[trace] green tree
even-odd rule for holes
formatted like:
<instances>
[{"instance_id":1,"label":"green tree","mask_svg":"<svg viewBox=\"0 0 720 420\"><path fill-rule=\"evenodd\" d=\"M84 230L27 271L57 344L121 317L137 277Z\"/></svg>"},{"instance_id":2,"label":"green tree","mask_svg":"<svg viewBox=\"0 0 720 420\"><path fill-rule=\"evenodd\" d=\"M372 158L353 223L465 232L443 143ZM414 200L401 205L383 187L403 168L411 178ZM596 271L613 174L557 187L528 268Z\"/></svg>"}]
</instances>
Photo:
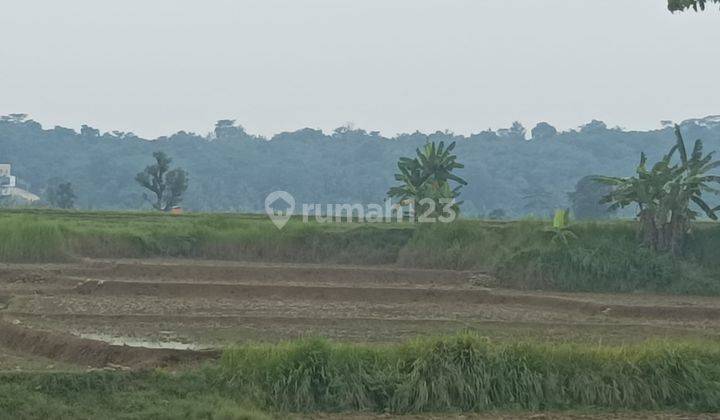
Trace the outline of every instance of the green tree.
<instances>
[{"instance_id":1,"label":"green tree","mask_svg":"<svg viewBox=\"0 0 720 420\"><path fill-rule=\"evenodd\" d=\"M143 187L149 190L156 196L152 199L146 194L142 195L146 200L152 204L153 208L159 211L168 211L181 202L184 194L188 186L188 179L186 171L180 168L170 169L170 163L173 161L163 152L159 151L152 154L157 163L148 166L141 172L136 175L135 180Z\"/></svg>"},{"instance_id":2,"label":"green tree","mask_svg":"<svg viewBox=\"0 0 720 420\"><path fill-rule=\"evenodd\" d=\"M466 181L453 173L454 169L460 169L465 166L457 162L457 156L450 153L456 146L454 141L446 148L444 142L440 141L438 145L434 142L427 142L423 148L416 149L416 158L401 157L397 165L400 172L395 174L395 179L401 183L399 186L392 187L388 192L388 196L398 199L401 204L411 204L416 207L416 212L424 213L428 210L424 202L430 199L435 210L430 213L435 213L459 196L459 191L462 186L467 185ZM449 187L451 181L457 185L453 188ZM459 203L455 203L453 208L457 209Z\"/></svg>"},{"instance_id":3,"label":"green tree","mask_svg":"<svg viewBox=\"0 0 720 420\"><path fill-rule=\"evenodd\" d=\"M52 185L50 185L46 191L46 199L51 206L64 209L69 209L74 207L74 202L77 197L74 192L71 182L57 182Z\"/></svg>"},{"instance_id":4,"label":"green tree","mask_svg":"<svg viewBox=\"0 0 720 420\"><path fill-rule=\"evenodd\" d=\"M706 5L712 3L720 4L720 0L668 0L668 8L671 12L680 11L684 11L691 8L696 11L701 10L705 10Z\"/></svg>"},{"instance_id":5,"label":"green tree","mask_svg":"<svg viewBox=\"0 0 720 420\"><path fill-rule=\"evenodd\" d=\"M720 210L720 206L712 208L702 199L703 192L719 193L717 189L711 186L712 183L720 183L720 176L707 174L709 171L720 166L720 161L713 161L713 153L703 154L703 142L696 139L691 155L688 155L680 129L676 124L675 129L676 143L665 156L648 170L646 156L642 153L640 163L636 169L636 176L624 178L612 177L597 177L598 181L613 187L613 191L602 200L611 204L611 210L634 204L638 206L638 217L640 224L639 235L646 246L658 251L668 251L675 255L680 255L692 221L700 214L691 208L692 202L710 219L717 220L716 212ZM673 165L672 160L676 152L679 156L679 162Z\"/></svg>"}]
</instances>

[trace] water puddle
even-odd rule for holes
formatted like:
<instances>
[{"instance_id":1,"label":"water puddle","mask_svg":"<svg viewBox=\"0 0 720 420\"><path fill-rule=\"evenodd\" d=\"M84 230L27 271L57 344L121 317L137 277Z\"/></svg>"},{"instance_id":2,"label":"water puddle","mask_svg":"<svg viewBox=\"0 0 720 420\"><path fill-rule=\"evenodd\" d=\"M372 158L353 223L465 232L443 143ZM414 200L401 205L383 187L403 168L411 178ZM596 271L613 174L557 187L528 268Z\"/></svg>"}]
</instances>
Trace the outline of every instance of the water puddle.
<instances>
[{"instance_id":1,"label":"water puddle","mask_svg":"<svg viewBox=\"0 0 720 420\"><path fill-rule=\"evenodd\" d=\"M112 345L116 345L134 347L140 347L154 349L196 350L207 350L211 348L210 346L206 346L190 343L186 343L175 341L148 340L143 338L115 336L107 334L81 333L77 335L82 338L105 342Z\"/></svg>"}]
</instances>

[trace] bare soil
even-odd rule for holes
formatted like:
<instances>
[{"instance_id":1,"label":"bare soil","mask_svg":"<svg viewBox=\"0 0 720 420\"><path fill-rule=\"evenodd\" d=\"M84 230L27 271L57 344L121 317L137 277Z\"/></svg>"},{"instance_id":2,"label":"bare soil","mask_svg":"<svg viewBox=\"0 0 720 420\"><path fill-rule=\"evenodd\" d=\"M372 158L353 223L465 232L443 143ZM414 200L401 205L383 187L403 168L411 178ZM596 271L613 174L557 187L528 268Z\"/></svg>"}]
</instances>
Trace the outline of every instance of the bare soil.
<instances>
[{"instance_id":1,"label":"bare soil","mask_svg":"<svg viewBox=\"0 0 720 420\"><path fill-rule=\"evenodd\" d=\"M518 291L483 287L485 274L442 270L284 264L267 264L180 260L86 260L70 264L0 264L0 350L84 366L118 365L139 368L197 361L216 356L217 352L175 349L179 342L195 348L218 348L250 340L274 341L312 335L357 342L393 342L421 335L449 333L469 329L498 340L533 339L537 340L624 343L653 339L720 339L720 298L631 294L579 294ZM168 347L156 349L136 347L146 341L149 347ZM107 342L81 337L103 337Z\"/></svg>"}]
</instances>

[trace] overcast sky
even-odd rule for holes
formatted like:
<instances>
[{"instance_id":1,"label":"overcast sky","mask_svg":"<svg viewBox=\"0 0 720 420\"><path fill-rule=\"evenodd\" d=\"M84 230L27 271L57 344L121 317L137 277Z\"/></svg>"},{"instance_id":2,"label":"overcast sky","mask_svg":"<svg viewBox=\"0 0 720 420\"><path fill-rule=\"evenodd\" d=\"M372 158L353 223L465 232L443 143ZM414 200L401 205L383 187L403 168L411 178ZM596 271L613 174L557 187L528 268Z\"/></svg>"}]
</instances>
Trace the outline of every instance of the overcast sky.
<instances>
[{"instance_id":1,"label":"overcast sky","mask_svg":"<svg viewBox=\"0 0 720 420\"><path fill-rule=\"evenodd\" d=\"M665 0L321 0L127 0L110 2L93 0L24 0L3 3L0 21L0 114L23 112L50 128L56 124L78 129L83 122L105 131L121 130L152 138L182 130L207 133L216 119L234 118L250 132L266 135L310 126L328 131L347 122L388 135L419 129L425 131L449 129L462 134L506 126L517 119L529 127L542 120L562 128L573 128L594 118L631 129L658 128L660 119L678 120L720 113L720 12L669 14Z\"/></svg>"}]
</instances>

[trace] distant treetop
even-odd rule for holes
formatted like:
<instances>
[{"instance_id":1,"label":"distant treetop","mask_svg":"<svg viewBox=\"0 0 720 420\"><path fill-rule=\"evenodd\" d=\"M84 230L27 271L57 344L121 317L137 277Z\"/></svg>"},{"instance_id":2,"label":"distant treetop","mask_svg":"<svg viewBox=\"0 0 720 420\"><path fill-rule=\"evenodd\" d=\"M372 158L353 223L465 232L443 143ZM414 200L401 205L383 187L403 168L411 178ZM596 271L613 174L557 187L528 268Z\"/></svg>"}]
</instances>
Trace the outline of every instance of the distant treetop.
<instances>
[{"instance_id":1,"label":"distant treetop","mask_svg":"<svg viewBox=\"0 0 720 420\"><path fill-rule=\"evenodd\" d=\"M680 11L684 11L691 8L696 11L701 10L705 10L706 5L711 3L720 4L720 0L668 0L668 8L671 12Z\"/></svg>"}]
</instances>

